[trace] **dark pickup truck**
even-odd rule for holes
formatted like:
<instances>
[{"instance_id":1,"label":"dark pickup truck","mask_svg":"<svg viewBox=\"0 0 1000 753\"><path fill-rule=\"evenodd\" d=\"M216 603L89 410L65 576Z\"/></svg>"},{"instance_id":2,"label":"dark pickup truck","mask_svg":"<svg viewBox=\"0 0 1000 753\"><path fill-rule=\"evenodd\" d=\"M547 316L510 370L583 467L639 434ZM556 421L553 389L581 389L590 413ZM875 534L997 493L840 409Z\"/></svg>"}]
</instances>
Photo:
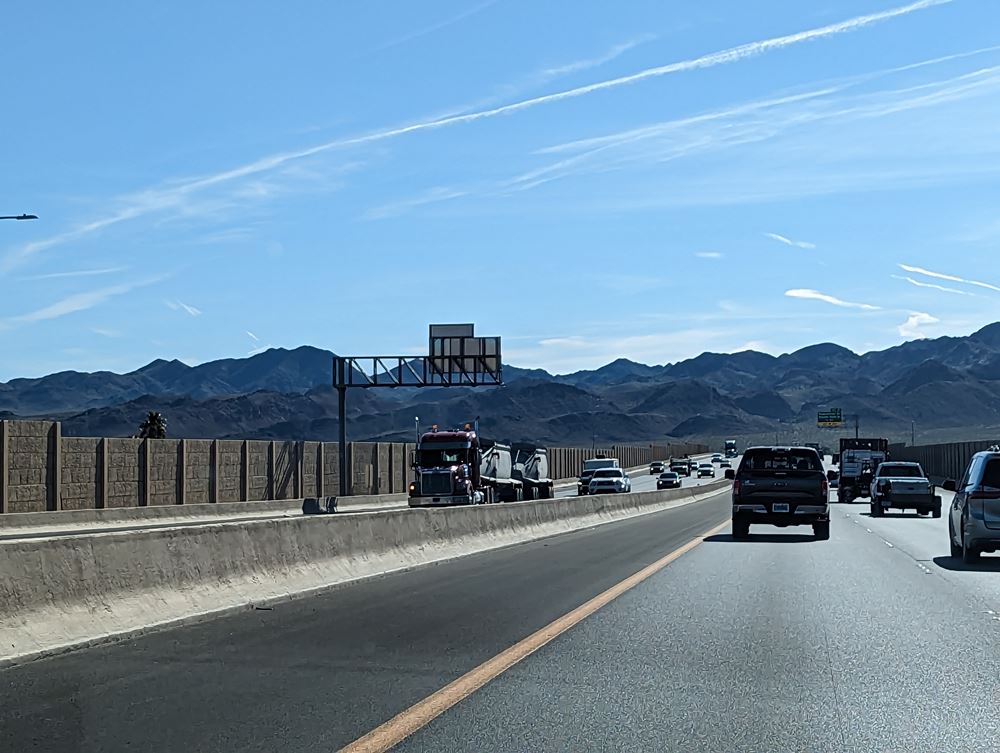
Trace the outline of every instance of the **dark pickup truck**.
<instances>
[{"instance_id":1,"label":"dark pickup truck","mask_svg":"<svg viewBox=\"0 0 1000 753\"><path fill-rule=\"evenodd\" d=\"M726 476L733 479L732 535L734 539L747 538L751 524L764 524L782 527L798 525L812 525L816 540L829 539L829 516L828 483L818 451L809 447L754 447L746 450L739 467L735 472L727 471Z\"/></svg>"}]
</instances>

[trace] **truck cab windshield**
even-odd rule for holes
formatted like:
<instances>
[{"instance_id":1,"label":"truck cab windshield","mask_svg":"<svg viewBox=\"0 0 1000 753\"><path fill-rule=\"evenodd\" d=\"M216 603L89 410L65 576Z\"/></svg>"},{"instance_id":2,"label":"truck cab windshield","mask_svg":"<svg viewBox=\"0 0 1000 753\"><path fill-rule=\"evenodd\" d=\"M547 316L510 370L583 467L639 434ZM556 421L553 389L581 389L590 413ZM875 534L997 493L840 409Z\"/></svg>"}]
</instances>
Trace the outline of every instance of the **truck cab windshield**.
<instances>
[{"instance_id":1,"label":"truck cab windshield","mask_svg":"<svg viewBox=\"0 0 1000 753\"><path fill-rule=\"evenodd\" d=\"M426 468L448 466L468 463L468 449L423 449L418 452L418 462L420 466Z\"/></svg>"}]
</instances>

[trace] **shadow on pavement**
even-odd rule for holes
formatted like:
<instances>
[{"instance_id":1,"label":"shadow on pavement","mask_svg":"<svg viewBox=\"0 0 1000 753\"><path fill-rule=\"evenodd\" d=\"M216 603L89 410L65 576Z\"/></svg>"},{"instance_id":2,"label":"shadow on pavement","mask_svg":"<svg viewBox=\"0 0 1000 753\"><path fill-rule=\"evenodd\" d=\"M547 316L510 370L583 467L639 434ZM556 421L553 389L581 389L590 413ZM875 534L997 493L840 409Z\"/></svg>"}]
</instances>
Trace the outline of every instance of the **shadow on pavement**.
<instances>
[{"instance_id":1,"label":"shadow on pavement","mask_svg":"<svg viewBox=\"0 0 1000 753\"><path fill-rule=\"evenodd\" d=\"M795 543L812 542L816 541L815 537L811 535L795 534L756 534L751 531L750 535L747 539L739 540L734 539L730 534L715 534L704 539L705 542L715 542L736 543L740 544L749 543Z\"/></svg>"},{"instance_id":2,"label":"shadow on pavement","mask_svg":"<svg viewBox=\"0 0 1000 753\"><path fill-rule=\"evenodd\" d=\"M931 515L922 516L915 512L913 513L885 513L880 517L891 519L932 519ZM858 515L866 517L873 517L870 512L862 512Z\"/></svg>"},{"instance_id":3,"label":"shadow on pavement","mask_svg":"<svg viewBox=\"0 0 1000 753\"><path fill-rule=\"evenodd\" d=\"M1000 557L992 557L988 556L982 556L979 563L970 565L964 564L961 558L946 556L940 556L933 558L933 562L938 566L944 569L953 571L990 572L996 572L1000 573Z\"/></svg>"}]
</instances>

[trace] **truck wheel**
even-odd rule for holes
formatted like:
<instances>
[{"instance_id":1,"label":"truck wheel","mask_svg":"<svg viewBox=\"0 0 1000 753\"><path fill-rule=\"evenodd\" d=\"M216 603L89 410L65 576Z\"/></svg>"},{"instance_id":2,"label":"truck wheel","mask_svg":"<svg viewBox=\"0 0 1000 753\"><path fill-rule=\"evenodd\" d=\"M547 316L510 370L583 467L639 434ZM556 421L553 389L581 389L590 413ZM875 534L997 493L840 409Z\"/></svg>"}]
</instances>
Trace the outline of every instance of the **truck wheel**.
<instances>
[{"instance_id":1,"label":"truck wheel","mask_svg":"<svg viewBox=\"0 0 1000 753\"><path fill-rule=\"evenodd\" d=\"M828 540L830 535L829 526L830 526L829 521L820 521L813 524L813 529L815 540Z\"/></svg>"},{"instance_id":2,"label":"truck wheel","mask_svg":"<svg viewBox=\"0 0 1000 753\"><path fill-rule=\"evenodd\" d=\"M874 501L871 501L871 513L872 517L882 517L884 512L882 506Z\"/></svg>"},{"instance_id":3,"label":"truck wheel","mask_svg":"<svg viewBox=\"0 0 1000 753\"><path fill-rule=\"evenodd\" d=\"M940 518L942 515L941 503L937 503L931 510L933 518Z\"/></svg>"},{"instance_id":4,"label":"truck wheel","mask_svg":"<svg viewBox=\"0 0 1000 753\"><path fill-rule=\"evenodd\" d=\"M733 519L732 524L732 538L736 540L742 540L748 538L749 534L750 524L746 520Z\"/></svg>"}]
</instances>

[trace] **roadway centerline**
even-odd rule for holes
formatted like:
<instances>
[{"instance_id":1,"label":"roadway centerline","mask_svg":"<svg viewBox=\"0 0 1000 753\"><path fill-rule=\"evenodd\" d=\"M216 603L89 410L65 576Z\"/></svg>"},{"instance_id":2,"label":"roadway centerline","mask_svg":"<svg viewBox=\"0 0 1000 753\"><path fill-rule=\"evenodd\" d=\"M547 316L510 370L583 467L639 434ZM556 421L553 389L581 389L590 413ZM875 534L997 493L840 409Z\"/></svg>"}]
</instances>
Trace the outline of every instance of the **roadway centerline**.
<instances>
[{"instance_id":1,"label":"roadway centerline","mask_svg":"<svg viewBox=\"0 0 1000 753\"><path fill-rule=\"evenodd\" d=\"M639 571L628 577L500 653L341 749L341 753L383 753L399 743L500 675L583 620L661 570L675 560L730 524L727 520L692 539Z\"/></svg>"}]
</instances>

